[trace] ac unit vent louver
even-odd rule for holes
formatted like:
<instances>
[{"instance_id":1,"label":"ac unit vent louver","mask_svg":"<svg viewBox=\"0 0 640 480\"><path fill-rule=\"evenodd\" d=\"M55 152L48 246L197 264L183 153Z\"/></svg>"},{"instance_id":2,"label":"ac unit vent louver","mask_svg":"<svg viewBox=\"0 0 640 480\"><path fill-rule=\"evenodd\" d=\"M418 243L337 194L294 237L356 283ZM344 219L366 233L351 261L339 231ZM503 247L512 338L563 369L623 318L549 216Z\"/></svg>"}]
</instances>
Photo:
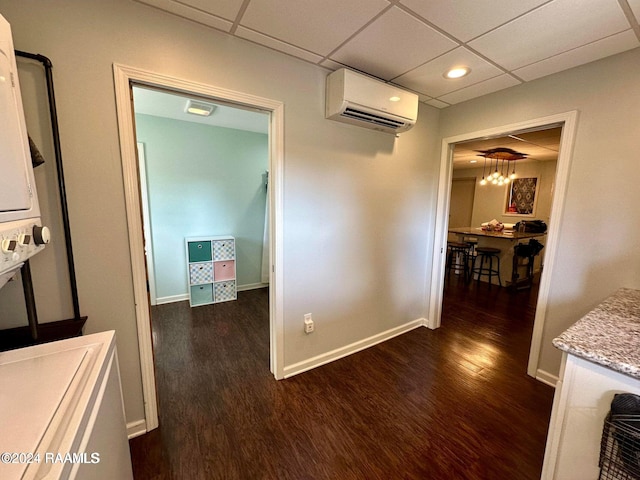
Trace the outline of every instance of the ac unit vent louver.
<instances>
[{"instance_id":1,"label":"ac unit vent louver","mask_svg":"<svg viewBox=\"0 0 640 480\"><path fill-rule=\"evenodd\" d=\"M413 93L364 75L345 69L341 69L334 72L327 77L326 94L326 106L325 117L329 119L395 134L406 131L413 127L417 119L418 107L418 96Z\"/></svg>"},{"instance_id":2,"label":"ac unit vent louver","mask_svg":"<svg viewBox=\"0 0 640 480\"><path fill-rule=\"evenodd\" d=\"M394 128L398 128L403 126L407 123L371 114L351 108L347 108L342 115L348 117L371 123L376 125L389 127Z\"/></svg>"}]
</instances>

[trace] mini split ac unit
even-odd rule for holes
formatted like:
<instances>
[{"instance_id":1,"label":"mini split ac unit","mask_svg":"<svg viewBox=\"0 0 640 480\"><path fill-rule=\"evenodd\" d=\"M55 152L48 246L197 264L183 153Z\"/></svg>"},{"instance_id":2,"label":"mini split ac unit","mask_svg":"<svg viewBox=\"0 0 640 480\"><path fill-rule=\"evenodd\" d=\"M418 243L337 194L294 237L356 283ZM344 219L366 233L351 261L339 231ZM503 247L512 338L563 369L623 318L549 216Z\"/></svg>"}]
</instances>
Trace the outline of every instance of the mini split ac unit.
<instances>
[{"instance_id":1,"label":"mini split ac unit","mask_svg":"<svg viewBox=\"0 0 640 480\"><path fill-rule=\"evenodd\" d=\"M345 69L340 69L328 75L326 86L326 118L377 130L389 133L398 133L406 131L413 127L417 119L418 107L418 95L355 72Z\"/></svg>"}]
</instances>

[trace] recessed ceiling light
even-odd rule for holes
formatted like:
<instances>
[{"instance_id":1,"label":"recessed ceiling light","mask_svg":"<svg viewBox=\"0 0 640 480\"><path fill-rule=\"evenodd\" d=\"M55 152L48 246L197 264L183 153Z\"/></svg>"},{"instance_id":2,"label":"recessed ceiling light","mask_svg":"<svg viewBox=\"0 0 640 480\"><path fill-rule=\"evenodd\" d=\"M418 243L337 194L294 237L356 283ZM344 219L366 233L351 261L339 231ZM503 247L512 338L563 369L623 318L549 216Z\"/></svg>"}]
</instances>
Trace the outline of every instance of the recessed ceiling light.
<instances>
[{"instance_id":1,"label":"recessed ceiling light","mask_svg":"<svg viewBox=\"0 0 640 480\"><path fill-rule=\"evenodd\" d=\"M215 105L199 101L192 100L188 100L187 104L185 108L185 112L191 114L202 116L210 116L213 111L214 111L216 107Z\"/></svg>"},{"instance_id":2,"label":"recessed ceiling light","mask_svg":"<svg viewBox=\"0 0 640 480\"><path fill-rule=\"evenodd\" d=\"M456 67L452 68L443 74L444 77L448 79L455 79L463 77L469 74L471 70L469 67L463 66L459 66L461 67Z\"/></svg>"},{"instance_id":3,"label":"recessed ceiling light","mask_svg":"<svg viewBox=\"0 0 640 480\"><path fill-rule=\"evenodd\" d=\"M393 96L388 99L393 102L396 102L400 101L401 98L397 96Z\"/></svg>"},{"instance_id":4,"label":"recessed ceiling light","mask_svg":"<svg viewBox=\"0 0 640 480\"><path fill-rule=\"evenodd\" d=\"M470 163L471 163L474 164L472 163L477 163L477 160L470 160L469 164Z\"/></svg>"}]
</instances>

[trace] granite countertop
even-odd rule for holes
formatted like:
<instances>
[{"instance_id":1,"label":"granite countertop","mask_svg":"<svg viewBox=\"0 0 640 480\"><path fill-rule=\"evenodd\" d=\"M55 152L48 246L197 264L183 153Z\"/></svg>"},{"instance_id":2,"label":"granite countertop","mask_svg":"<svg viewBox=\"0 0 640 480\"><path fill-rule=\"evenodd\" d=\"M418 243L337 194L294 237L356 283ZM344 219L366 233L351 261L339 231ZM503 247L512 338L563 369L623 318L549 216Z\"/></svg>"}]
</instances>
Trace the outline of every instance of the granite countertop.
<instances>
[{"instance_id":1,"label":"granite countertop","mask_svg":"<svg viewBox=\"0 0 640 480\"><path fill-rule=\"evenodd\" d=\"M627 375L640 378L640 290L622 288L588 313L558 337L553 340L553 345L563 351L607 367Z\"/></svg>"}]
</instances>

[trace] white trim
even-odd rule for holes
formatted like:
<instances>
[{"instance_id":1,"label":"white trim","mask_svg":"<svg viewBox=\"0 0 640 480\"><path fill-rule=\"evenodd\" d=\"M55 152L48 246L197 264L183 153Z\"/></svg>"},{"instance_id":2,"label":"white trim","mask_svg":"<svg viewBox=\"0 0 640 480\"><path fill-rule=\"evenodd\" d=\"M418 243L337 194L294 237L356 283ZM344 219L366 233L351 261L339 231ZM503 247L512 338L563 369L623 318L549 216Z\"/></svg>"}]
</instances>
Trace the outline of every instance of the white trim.
<instances>
[{"instance_id":1,"label":"white trim","mask_svg":"<svg viewBox=\"0 0 640 480\"><path fill-rule=\"evenodd\" d=\"M146 156L144 143L137 142L138 163L141 201L141 206L144 235L143 237L145 246L145 256L148 273L147 275L149 287L149 299L152 306L156 305L158 302L156 290L155 273L155 267L153 259L153 251L150 216L149 211L148 188L146 170Z\"/></svg>"},{"instance_id":2,"label":"white trim","mask_svg":"<svg viewBox=\"0 0 640 480\"><path fill-rule=\"evenodd\" d=\"M128 439L130 440L137 437L147 433L146 425L146 421L143 419L135 421L126 424Z\"/></svg>"},{"instance_id":3,"label":"white trim","mask_svg":"<svg viewBox=\"0 0 640 480\"><path fill-rule=\"evenodd\" d=\"M270 111L270 181L271 185L270 208L270 254L271 264L270 315L271 337L270 342L271 370L276 378L283 378L283 280L283 235L282 216L283 192L284 106L281 102L148 71L115 63L113 67L117 114L123 175L133 281L137 330L141 367L146 429L151 430L158 427L158 418L149 306L147 290L139 191L136 155L136 143L131 91L131 83L163 88L181 92L190 92L264 110Z\"/></svg>"},{"instance_id":4,"label":"white trim","mask_svg":"<svg viewBox=\"0 0 640 480\"><path fill-rule=\"evenodd\" d=\"M164 297L158 297L156 300L157 305L173 303L183 301L188 301L189 299L189 293L184 293L186 294L181 294L168 296Z\"/></svg>"},{"instance_id":5,"label":"white trim","mask_svg":"<svg viewBox=\"0 0 640 480\"><path fill-rule=\"evenodd\" d=\"M180 294L157 298L157 305L166 304L189 300L189 293ZM252 290L269 287L269 283L262 283L257 283L241 285L237 287L237 292L243 291Z\"/></svg>"},{"instance_id":6,"label":"white trim","mask_svg":"<svg viewBox=\"0 0 640 480\"><path fill-rule=\"evenodd\" d=\"M439 327L439 325L436 321L431 318L427 318L429 319L425 319L425 326L430 329L433 330L434 330Z\"/></svg>"},{"instance_id":7,"label":"white trim","mask_svg":"<svg viewBox=\"0 0 640 480\"><path fill-rule=\"evenodd\" d=\"M537 372L549 293L551 273L553 269L558 246L559 226L561 225L576 127L578 111L571 111L563 113L445 138L442 141L440 174L437 200L429 307L428 317L433 328L439 328L441 321L445 266L445 254L452 174L453 145L460 142L483 138L497 137L529 129L562 124L562 131L549 227L545 244L545 267L542 273L536 311L527 373L535 378Z\"/></svg>"},{"instance_id":8,"label":"white trim","mask_svg":"<svg viewBox=\"0 0 640 480\"><path fill-rule=\"evenodd\" d=\"M535 378L545 384L555 388L559 381L559 377L548 372L540 369L538 369L536 373Z\"/></svg>"},{"instance_id":9,"label":"white trim","mask_svg":"<svg viewBox=\"0 0 640 480\"><path fill-rule=\"evenodd\" d=\"M564 120L558 158L551 212L550 213L550 224L545 243L544 267L541 277L529 358L527 373L531 376L536 376L542 344L542 339L546 318L547 307L550 290L551 273L555 266L559 241L559 227L562 223L571 161L573 156L573 149L577 127L578 111L573 111L563 114Z\"/></svg>"},{"instance_id":10,"label":"white trim","mask_svg":"<svg viewBox=\"0 0 640 480\"><path fill-rule=\"evenodd\" d=\"M326 353L319 355L285 367L284 377L288 378L353 354L370 347L422 326L426 326L426 319L420 318L402 325L380 333Z\"/></svg>"},{"instance_id":11,"label":"white trim","mask_svg":"<svg viewBox=\"0 0 640 480\"><path fill-rule=\"evenodd\" d=\"M237 290L238 292L243 291L259 289L269 287L269 284L267 283L258 282L258 283L247 284L243 285L239 285L237 286Z\"/></svg>"}]
</instances>

